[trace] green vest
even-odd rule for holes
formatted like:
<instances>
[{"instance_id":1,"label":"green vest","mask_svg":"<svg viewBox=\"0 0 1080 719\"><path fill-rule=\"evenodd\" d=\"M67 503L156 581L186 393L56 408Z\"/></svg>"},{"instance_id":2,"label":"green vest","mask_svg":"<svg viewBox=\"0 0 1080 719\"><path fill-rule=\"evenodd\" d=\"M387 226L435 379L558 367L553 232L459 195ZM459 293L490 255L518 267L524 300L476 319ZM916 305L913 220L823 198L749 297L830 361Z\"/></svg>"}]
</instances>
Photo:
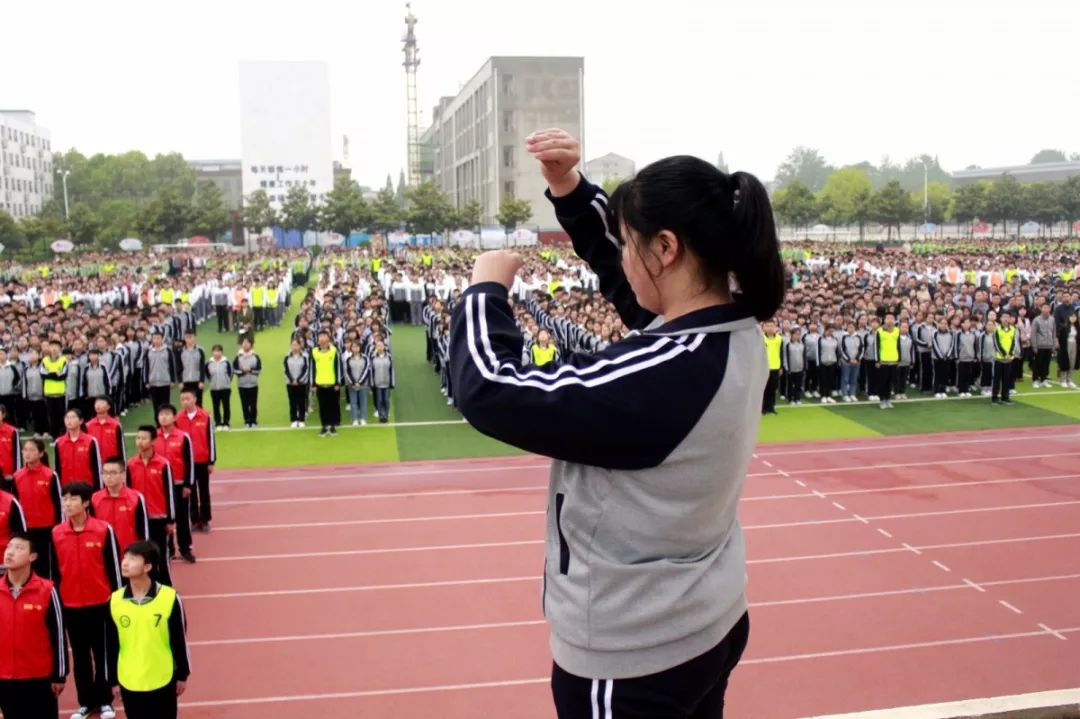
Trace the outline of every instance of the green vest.
<instances>
[{"instance_id":1,"label":"green vest","mask_svg":"<svg viewBox=\"0 0 1080 719\"><path fill-rule=\"evenodd\" d=\"M175 605L176 591L167 585L159 584L157 595L149 602L140 604L124 599L125 588L121 588L112 594L110 602L111 616L117 630L119 641L119 650L117 666L117 678L121 686L131 691L142 692L154 691L168 685L174 676L175 666L170 643L169 619Z\"/></svg>"},{"instance_id":2,"label":"green vest","mask_svg":"<svg viewBox=\"0 0 1080 719\"><path fill-rule=\"evenodd\" d=\"M1013 360L1013 348L1016 332L1015 327L1011 327L1006 330L999 326L995 331L996 338L995 357L998 361L1005 362Z\"/></svg>"},{"instance_id":3,"label":"green vest","mask_svg":"<svg viewBox=\"0 0 1080 719\"><path fill-rule=\"evenodd\" d=\"M66 379L45 379L43 383L43 392L46 397L62 397L66 395ZM49 356L45 356L41 362L47 374L55 374L63 372L67 365L67 359L62 356L55 360Z\"/></svg>"},{"instance_id":4,"label":"green vest","mask_svg":"<svg viewBox=\"0 0 1080 719\"><path fill-rule=\"evenodd\" d=\"M173 305L175 300L175 291L169 287L168 289L164 289L160 292L159 297L161 303L169 305Z\"/></svg>"},{"instance_id":5,"label":"green vest","mask_svg":"<svg viewBox=\"0 0 1080 719\"><path fill-rule=\"evenodd\" d=\"M555 357L556 349L553 344L546 348L543 348L537 344L532 346L532 354L533 364L538 367L542 367L553 362Z\"/></svg>"},{"instance_id":6,"label":"green vest","mask_svg":"<svg viewBox=\"0 0 1080 719\"><path fill-rule=\"evenodd\" d=\"M894 327L891 332L882 327L878 328L878 361L884 363L897 363L899 360L899 337L900 333L899 328Z\"/></svg>"},{"instance_id":7,"label":"green vest","mask_svg":"<svg viewBox=\"0 0 1080 719\"><path fill-rule=\"evenodd\" d=\"M314 367L314 382L315 386L332 387L340 381L337 371L338 360L337 349L332 345L324 352L318 346L312 350L312 355Z\"/></svg>"},{"instance_id":8,"label":"green vest","mask_svg":"<svg viewBox=\"0 0 1080 719\"><path fill-rule=\"evenodd\" d=\"M766 346L768 359L768 367L770 371L778 370L782 368L781 351L783 338L778 334L771 337L765 335L764 340Z\"/></svg>"}]
</instances>

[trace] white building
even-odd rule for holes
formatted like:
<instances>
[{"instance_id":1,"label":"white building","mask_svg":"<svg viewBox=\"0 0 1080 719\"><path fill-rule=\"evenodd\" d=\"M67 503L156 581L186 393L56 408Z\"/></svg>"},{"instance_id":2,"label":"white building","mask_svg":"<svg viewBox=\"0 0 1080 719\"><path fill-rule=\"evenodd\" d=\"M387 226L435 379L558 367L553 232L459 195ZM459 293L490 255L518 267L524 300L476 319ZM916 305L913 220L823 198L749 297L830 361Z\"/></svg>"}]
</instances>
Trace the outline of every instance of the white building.
<instances>
[{"instance_id":1,"label":"white building","mask_svg":"<svg viewBox=\"0 0 1080 719\"><path fill-rule=\"evenodd\" d=\"M242 135L241 142L242 188L245 198L260 188L267 193L275 207L280 208L289 190L297 185L308 189L313 203L321 202L333 186L333 168L328 65L323 62L243 62L239 67Z\"/></svg>"},{"instance_id":2,"label":"white building","mask_svg":"<svg viewBox=\"0 0 1080 719\"><path fill-rule=\"evenodd\" d=\"M0 110L0 189L0 208L16 218L26 217L40 212L45 202L52 198L54 181L51 144L48 130L38 126L33 112L26 110Z\"/></svg>"},{"instance_id":3,"label":"white building","mask_svg":"<svg viewBox=\"0 0 1080 719\"><path fill-rule=\"evenodd\" d=\"M634 176L636 169L634 161L614 153L609 153L585 163L584 174L591 182L597 185L602 185L609 180L629 180Z\"/></svg>"},{"instance_id":4,"label":"white building","mask_svg":"<svg viewBox=\"0 0 1080 719\"><path fill-rule=\"evenodd\" d=\"M551 203L543 196L546 185L536 164L525 150L525 138L535 130L559 126L581 139L583 132L583 57L494 57L487 60L455 97L443 97L433 112L432 126L424 133L430 142L432 178L459 209L474 199L480 204L482 223L493 224L502 200L507 197L529 200L533 213L526 225L547 229L558 228Z\"/></svg>"}]
</instances>

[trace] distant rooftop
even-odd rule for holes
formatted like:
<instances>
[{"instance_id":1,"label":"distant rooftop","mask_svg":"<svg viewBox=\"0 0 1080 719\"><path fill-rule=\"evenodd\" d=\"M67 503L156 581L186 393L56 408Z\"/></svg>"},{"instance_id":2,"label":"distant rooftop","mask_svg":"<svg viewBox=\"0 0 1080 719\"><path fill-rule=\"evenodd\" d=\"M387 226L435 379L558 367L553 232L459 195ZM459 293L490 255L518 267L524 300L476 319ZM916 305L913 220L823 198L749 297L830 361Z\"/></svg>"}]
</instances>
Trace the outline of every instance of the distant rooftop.
<instances>
[{"instance_id":1,"label":"distant rooftop","mask_svg":"<svg viewBox=\"0 0 1080 719\"><path fill-rule=\"evenodd\" d=\"M952 173L954 181L963 183L994 179L1004 174L1008 174L1023 182L1060 182L1074 176L1080 176L1080 161L1067 161L1065 162L1056 162L974 169L958 171Z\"/></svg>"}]
</instances>

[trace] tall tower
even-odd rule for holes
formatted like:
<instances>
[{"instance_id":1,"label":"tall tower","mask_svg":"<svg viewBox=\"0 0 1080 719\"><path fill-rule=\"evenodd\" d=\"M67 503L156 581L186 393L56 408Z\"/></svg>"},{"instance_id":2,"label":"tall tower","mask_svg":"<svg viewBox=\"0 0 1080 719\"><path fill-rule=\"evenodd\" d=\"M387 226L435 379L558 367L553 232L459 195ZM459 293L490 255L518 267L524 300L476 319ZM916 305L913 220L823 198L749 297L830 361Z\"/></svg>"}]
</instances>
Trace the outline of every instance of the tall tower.
<instances>
[{"instance_id":1,"label":"tall tower","mask_svg":"<svg viewBox=\"0 0 1080 719\"><path fill-rule=\"evenodd\" d=\"M420 183L420 153L417 85L416 72L420 62L417 42L414 30L417 20L411 10L411 2L407 2L406 30L403 39L404 66L406 70L407 92L407 132L408 182L411 187Z\"/></svg>"}]
</instances>

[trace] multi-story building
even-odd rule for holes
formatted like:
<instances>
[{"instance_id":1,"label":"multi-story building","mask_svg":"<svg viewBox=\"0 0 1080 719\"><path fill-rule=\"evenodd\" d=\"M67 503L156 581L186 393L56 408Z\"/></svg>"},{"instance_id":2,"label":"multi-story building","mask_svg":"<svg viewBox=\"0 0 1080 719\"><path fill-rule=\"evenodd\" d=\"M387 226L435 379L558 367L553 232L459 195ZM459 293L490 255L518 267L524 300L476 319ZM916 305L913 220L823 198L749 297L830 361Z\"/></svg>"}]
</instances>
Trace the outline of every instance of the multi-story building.
<instances>
[{"instance_id":1,"label":"multi-story building","mask_svg":"<svg viewBox=\"0 0 1080 719\"><path fill-rule=\"evenodd\" d=\"M558 227L551 205L544 196L545 184L536 164L526 153L525 138L537 129L560 127L580 138L583 134L584 60L579 57L491 57L456 96L442 98L434 110L431 129L432 178L458 208L474 200L480 203L482 222L493 225L501 203L507 197L529 200L534 214L527 224L545 229Z\"/></svg>"},{"instance_id":2,"label":"multi-story building","mask_svg":"<svg viewBox=\"0 0 1080 719\"><path fill-rule=\"evenodd\" d=\"M16 218L30 216L40 212L44 203L53 197L54 180L51 144L48 130L37 125L34 112L27 110L0 110L0 204L0 208Z\"/></svg>"},{"instance_id":3,"label":"multi-story building","mask_svg":"<svg viewBox=\"0 0 1080 719\"><path fill-rule=\"evenodd\" d=\"M614 153L609 153L585 163L584 174L593 184L602 185L609 180L629 180L634 176L636 169L634 161Z\"/></svg>"},{"instance_id":4,"label":"multi-story building","mask_svg":"<svg viewBox=\"0 0 1080 719\"><path fill-rule=\"evenodd\" d=\"M242 136L241 167L243 196L247 197L257 190L265 190L275 208L280 208L289 190L298 186L307 189L313 203L320 203L333 188L333 167L328 66L323 62L245 62L240 64L240 91Z\"/></svg>"},{"instance_id":5,"label":"multi-story building","mask_svg":"<svg viewBox=\"0 0 1080 719\"><path fill-rule=\"evenodd\" d=\"M243 202L242 177L242 163L238 158L229 160L191 160L187 163L195 169L197 182L209 181L216 185L222 193L224 204L228 210L240 210Z\"/></svg>"}]
</instances>

